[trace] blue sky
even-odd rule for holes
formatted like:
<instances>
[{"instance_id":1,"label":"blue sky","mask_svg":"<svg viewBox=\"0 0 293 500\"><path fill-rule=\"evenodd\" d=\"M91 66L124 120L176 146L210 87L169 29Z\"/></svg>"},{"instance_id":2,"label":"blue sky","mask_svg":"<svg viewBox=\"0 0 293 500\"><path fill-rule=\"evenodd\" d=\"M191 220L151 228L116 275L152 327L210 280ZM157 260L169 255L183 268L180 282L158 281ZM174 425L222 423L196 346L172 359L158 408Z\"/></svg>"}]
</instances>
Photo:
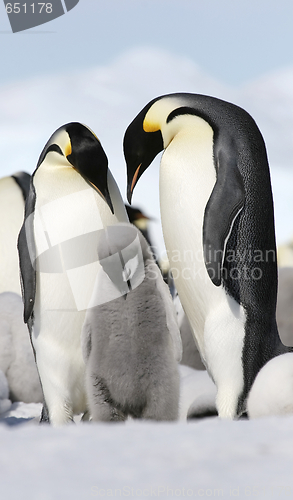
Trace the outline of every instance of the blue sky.
<instances>
[{"instance_id":1,"label":"blue sky","mask_svg":"<svg viewBox=\"0 0 293 500\"><path fill-rule=\"evenodd\" d=\"M108 0L80 0L77 6L65 15L37 28L13 34L10 28L3 1L0 5L0 60L1 64L0 85L39 74L56 74L108 63L128 49L140 46L151 46L163 48L176 54L189 57L210 75L228 84L237 85L279 68L293 64L293 0Z\"/></svg>"}]
</instances>

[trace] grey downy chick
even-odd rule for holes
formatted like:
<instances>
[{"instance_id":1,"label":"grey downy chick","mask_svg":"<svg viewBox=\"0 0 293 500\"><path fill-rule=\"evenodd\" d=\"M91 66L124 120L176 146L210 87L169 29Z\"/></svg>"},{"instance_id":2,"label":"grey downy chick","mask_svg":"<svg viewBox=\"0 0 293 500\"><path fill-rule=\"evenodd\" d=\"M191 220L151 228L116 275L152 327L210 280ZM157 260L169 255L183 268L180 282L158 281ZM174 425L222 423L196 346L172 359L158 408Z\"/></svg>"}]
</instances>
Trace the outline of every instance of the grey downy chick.
<instances>
[{"instance_id":1,"label":"grey downy chick","mask_svg":"<svg viewBox=\"0 0 293 500\"><path fill-rule=\"evenodd\" d=\"M98 276L90 307L87 312L82 331L82 342L83 352L86 363L86 382L89 410L94 421L123 421L128 417L159 420L175 420L178 416L179 390L179 378L178 365L182 352L181 340L170 293L155 262L150 249L144 237L133 225L122 223L107 228L101 231L98 246L98 254L101 266Z\"/></svg>"}]
</instances>

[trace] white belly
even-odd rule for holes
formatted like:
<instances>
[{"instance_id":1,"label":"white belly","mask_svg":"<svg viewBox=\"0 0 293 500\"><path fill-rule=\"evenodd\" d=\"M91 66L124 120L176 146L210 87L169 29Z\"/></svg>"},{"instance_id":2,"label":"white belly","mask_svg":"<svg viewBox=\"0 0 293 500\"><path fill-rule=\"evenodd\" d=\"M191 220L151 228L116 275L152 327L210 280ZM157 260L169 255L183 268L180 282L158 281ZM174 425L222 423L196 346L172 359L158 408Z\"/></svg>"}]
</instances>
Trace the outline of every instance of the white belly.
<instances>
[{"instance_id":1,"label":"white belly","mask_svg":"<svg viewBox=\"0 0 293 500\"><path fill-rule=\"evenodd\" d=\"M223 296L223 290L214 286L209 277L204 263L202 234L205 208L216 181L216 174L212 159L212 138L207 132L206 139L200 144L196 144L194 137L184 133L176 135L162 157L160 173L160 201L163 232L169 260L175 282L182 304L191 324L202 352L204 352L203 339L204 323L209 312Z\"/></svg>"},{"instance_id":2,"label":"white belly","mask_svg":"<svg viewBox=\"0 0 293 500\"><path fill-rule=\"evenodd\" d=\"M32 340L36 353L37 364L51 418L56 423L63 423L66 419L62 406L68 409L69 415L86 411L86 401L84 387L84 374L85 368L81 348L81 331L87 307L91 297L97 273L100 268L95 248L89 248L87 234L98 234L99 230L108 225L115 224L118 220L127 222L127 217L122 200L114 180L110 179L115 216L111 213L109 208L97 193L85 182L81 176L72 169L67 174L66 185L62 184L62 192L59 191L61 178L50 176L47 183L43 172L35 175L34 184L37 192L34 220L34 232L37 257L46 255L46 259L37 264L36 295L34 310L35 317Z\"/></svg>"},{"instance_id":3,"label":"white belly","mask_svg":"<svg viewBox=\"0 0 293 500\"><path fill-rule=\"evenodd\" d=\"M234 417L238 398L243 386L242 354L245 316L243 309L234 299L228 296L222 286L216 287L209 278L205 265L203 253L203 225L205 208L216 182L216 174L213 162L212 139L212 131L208 124L198 143L196 135L183 131L177 134L163 154L160 170L160 202L163 233L171 269L181 302L190 323L202 357L218 388L218 409L221 416Z\"/></svg>"}]
</instances>

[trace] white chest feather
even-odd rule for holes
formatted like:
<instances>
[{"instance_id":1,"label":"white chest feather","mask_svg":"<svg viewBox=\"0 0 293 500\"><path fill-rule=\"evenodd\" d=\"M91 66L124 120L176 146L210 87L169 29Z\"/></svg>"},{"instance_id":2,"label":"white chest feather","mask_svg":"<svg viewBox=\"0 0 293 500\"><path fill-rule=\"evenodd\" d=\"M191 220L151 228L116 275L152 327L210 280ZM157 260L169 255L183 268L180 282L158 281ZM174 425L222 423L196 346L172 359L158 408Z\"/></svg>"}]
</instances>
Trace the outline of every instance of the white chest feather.
<instances>
[{"instance_id":1,"label":"white chest feather","mask_svg":"<svg viewBox=\"0 0 293 500\"><path fill-rule=\"evenodd\" d=\"M213 323L214 311L226 310L229 316L231 309L231 302L222 286L216 287L210 279L206 270L203 253L203 226L205 209L216 181L216 173L213 160L213 133L211 127L205 122L199 118L190 117L195 124L194 130L190 127L177 133L163 154L160 170L160 196L161 214L164 237L173 276L184 310L188 317L203 357L207 357L205 333L207 319ZM243 329L243 321L239 322L239 331ZM244 338L241 332L241 343Z\"/></svg>"},{"instance_id":2,"label":"white chest feather","mask_svg":"<svg viewBox=\"0 0 293 500\"><path fill-rule=\"evenodd\" d=\"M56 336L61 344L63 339L65 344L72 343L75 333L79 342L80 330L93 289L97 272L100 267L96 251L96 242L99 230L118 221L127 221L127 215L118 189L110 173L108 181L110 194L114 206L115 216L111 213L110 209L98 193L88 185L82 177L71 168L61 168L57 175L53 176L43 168L35 174L34 183L36 190L36 202L34 218L34 229L36 253L39 258L37 269L37 290L35 306L35 338L41 330L42 335ZM65 316L68 327L63 324L61 333L59 328Z\"/></svg>"},{"instance_id":3,"label":"white chest feather","mask_svg":"<svg viewBox=\"0 0 293 500\"><path fill-rule=\"evenodd\" d=\"M161 160L160 177L160 200L163 231L170 264L183 307L194 327L200 332L203 328L203 323L210 303L212 307L212 297L218 294L218 290L212 283L206 271L203 254L203 238L202 234L205 208L216 181L216 174L213 162L213 136L211 127L201 120L202 126L199 136L193 131L184 129L176 135L166 150Z\"/></svg>"}]
</instances>

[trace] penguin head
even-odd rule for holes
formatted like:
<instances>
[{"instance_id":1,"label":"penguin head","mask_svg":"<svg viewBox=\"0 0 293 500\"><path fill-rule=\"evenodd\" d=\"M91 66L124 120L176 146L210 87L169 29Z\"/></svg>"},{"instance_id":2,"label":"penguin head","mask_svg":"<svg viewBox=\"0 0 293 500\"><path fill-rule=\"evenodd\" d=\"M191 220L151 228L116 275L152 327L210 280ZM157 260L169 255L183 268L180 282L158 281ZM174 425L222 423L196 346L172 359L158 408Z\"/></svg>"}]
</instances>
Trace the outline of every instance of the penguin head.
<instances>
[{"instance_id":1,"label":"penguin head","mask_svg":"<svg viewBox=\"0 0 293 500\"><path fill-rule=\"evenodd\" d=\"M37 170L45 163L53 168L66 167L74 168L85 180L89 184L96 190L108 205L113 214L114 212L113 205L110 197L107 179L108 173L108 160L99 140L93 132L86 126L77 122L71 122L57 129L46 144L41 154L37 166Z\"/></svg>"},{"instance_id":2,"label":"penguin head","mask_svg":"<svg viewBox=\"0 0 293 500\"><path fill-rule=\"evenodd\" d=\"M178 131L178 121L174 127L174 121L172 121L176 116L189 114L189 94L173 94L162 96L155 99L145 106L128 127L125 133L124 140L124 153L127 166L127 176L128 180L127 193L128 202L131 203L132 194L135 186L138 180L157 155L168 146ZM176 113L180 108L181 112Z\"/></svg>"}]
</instances>

